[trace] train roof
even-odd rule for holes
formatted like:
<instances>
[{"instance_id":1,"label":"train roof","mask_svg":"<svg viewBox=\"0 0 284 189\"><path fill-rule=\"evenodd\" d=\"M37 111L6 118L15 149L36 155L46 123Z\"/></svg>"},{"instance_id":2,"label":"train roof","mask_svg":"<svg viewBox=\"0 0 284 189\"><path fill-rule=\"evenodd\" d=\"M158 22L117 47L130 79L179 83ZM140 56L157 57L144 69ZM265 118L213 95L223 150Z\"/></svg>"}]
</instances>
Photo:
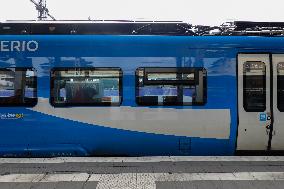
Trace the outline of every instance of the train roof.
<instances>
[{"instance_id":1,"label":"train roof","mask_svg":"<svg viewBox=\"0 0 284 189\"><path fill-rule=\"evenodd\" d=\"M219 26L192 25L192 24L181 21L143 21L121 20L75 20L45 21L36 21L32 20L26 21L13 21L0 22L0 35L21 35L19 34L28 35L75 35L73 34L82 35L162 35L185 36L284 36L284 22L257 22L243 21L227 22Z\"/></svg>"}]
</instances>

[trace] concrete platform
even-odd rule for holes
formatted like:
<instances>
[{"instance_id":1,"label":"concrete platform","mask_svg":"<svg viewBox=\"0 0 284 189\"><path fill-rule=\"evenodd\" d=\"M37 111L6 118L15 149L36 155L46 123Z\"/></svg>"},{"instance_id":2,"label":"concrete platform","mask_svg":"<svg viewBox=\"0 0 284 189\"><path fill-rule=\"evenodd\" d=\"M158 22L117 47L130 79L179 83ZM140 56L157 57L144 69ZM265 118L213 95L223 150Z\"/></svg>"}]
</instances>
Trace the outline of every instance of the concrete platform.
<instances>
[{"instance_id":1,"label":"concrete platform","mask_svg":"<svg viewBox=\"0 0 284 189\"><path fill-rule=\"evenodd\" d=\"M40 159L14 158L10 159L0 158L0 189L11 188L64 188L68 189L77 188L110 189L110 188L125 189L174 189L192 189L216 189L231 188L235 189L252 188L261 189L267 188L271 189L276 188L284 188L284 156L277 156L265 157L261 156L255 157L235 157L152 157L130 158L100 158L96 157L86 158L62 158Z\"/></svg>"}]
</instances>

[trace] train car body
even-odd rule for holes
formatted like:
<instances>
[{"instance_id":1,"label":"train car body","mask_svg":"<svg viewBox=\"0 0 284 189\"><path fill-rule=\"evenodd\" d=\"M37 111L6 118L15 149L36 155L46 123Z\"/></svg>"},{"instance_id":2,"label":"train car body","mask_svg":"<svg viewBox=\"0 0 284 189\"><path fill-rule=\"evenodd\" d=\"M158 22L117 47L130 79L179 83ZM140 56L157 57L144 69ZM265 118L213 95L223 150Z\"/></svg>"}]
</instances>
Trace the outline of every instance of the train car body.
<instances>
[{"instance_id":1,"label":"train car body","mask_svg":"<svg viewBox=\"0 0 284 189\"><path fill-rule=\"evenodd\" d=\"M0 63L0 157L97 156L147 156L198 155L231 155L244 152L263 153L281 152L284 148L284 124L282 108L284 100L284 37L242 36L185 36L163 35L122 35L110 34L104 35L99 33L82 35L58 34L47 35L39 34L0 34L1 47Z\"/></svg>"}]
</instances>

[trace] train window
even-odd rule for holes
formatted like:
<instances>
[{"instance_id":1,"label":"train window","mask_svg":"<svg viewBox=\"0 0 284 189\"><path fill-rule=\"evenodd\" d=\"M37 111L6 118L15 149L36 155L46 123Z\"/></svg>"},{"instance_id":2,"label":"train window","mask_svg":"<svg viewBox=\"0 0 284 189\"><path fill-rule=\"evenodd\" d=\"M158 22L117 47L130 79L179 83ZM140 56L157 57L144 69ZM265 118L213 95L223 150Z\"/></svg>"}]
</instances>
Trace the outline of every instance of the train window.
<instances>
[{"instance_id":1,"label":"train window","mask_svg":"<svg viewBox=\"0 0 284 189\"><path fill-rule=\"evenodd\" d=\"M120 68L54 68L51 73L51 97L50 101L52 105L57 107L60 106L117 106L121 104L122 98L122 72Z\"/></svg>"},{"instance_id":2,"label":"train window","mask_svg":"<svg viewBox=\"0 0 284 189\"><path fill-rule=\"evenodd\" d=\"M277 69L277 106L280 112L284 112L284 62L280 62L279 64L278 62Z\"/></svg>"},{"instance_id":3,"label":"train window","mask_svg":"<svg viewBox=\"0 0 284 189\"><path fill-rule=\"evenodd\" d=\"M168 106L175 105L179 106L194 105L205 105L207 98L207 94L206 90L207 86L207 79L206 81L207 73L204 68L153 68L147 67L149 68L138 68L136 71L136 101L138 105L163 106Z\"/></svg>"},{"instance_id":4,"label":"train window","mask_svg":"<svg viewBox=\"0 0 284 189\"><path fill-rule=\"evenodd\" d=\"M0 71L0 106L24 106L31 107L36 105L37 103L37 80L35 71L31 68L1 68Z\"/></svg>"},{"instance_id":5,"label":"train window","mask_svg":"<svg viewBox=\"0 0 284 189\"><path fill-rule=\"evenodd\" d=\"M244 63L243 68L243 88L244 86L243 95L243 105L244 109L248 112L262 112L266 110L266 67L264 62L250 61Z\"/></svg>"}]
</instances>

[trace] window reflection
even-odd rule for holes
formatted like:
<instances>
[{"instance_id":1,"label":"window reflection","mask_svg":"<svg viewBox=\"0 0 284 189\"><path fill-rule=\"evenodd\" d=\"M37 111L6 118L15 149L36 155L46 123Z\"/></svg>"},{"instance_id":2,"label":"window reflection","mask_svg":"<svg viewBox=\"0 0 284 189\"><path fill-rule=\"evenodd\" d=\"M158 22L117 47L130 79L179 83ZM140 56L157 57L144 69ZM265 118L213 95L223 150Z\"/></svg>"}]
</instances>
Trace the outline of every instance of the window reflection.
<instances>
[{"instance_id":1,"label":"window reflection","mask_svg":"<svg viewBox=\"0 0 284 189\"><path fill-rule=\"evenodd\" d=\"M136 100L139 105L201 105L206 103L206 70L202 68L140 68L136 70Z\"/></svg>"},{"instance_id":2,"label":"window reflection","mask_svg":"<svg viewBox=\"0 0 284 189\"><path fill-rule=\"evenodd\" d=\"M37 102L37 84L36 75L34 70L30 68L9 68L5 69L0 69L0 105L3 106L34 106Z\"/></svg>"},{"instance_id":3,"label":"window reflection","mask_svg":"<svg viewBox=\"0 0 284 189\"><path fill-rule=\"evenodd\" d=\"M112 69L86 68L82 69L78 68L67 68L63 69L55 69L52 74L53 81L52 98L52 104L56 106L59 105L98 105L119 105L121 101L121 77L122 77L120 69Z\"/></svg>"},{"instance_id":4,"label":"window reflection","mask_svg":"<svg viewBox=\"0 0 284 189\"><path fill-rule=\"evenodd\" d=\"M244 73L243 74L243 84L244 88L243 93L243 103L244 109L248 112L260 112L265 111L266 107L266 70L265 63L261 62L257 62L252 61L248 62L245 62L243 66Z\"/></svg>"},{"instance_id":5,"label":"window reflection","mask_svg":"<svg viewBox=\"0 0 284 189\"><path fill-rule=\"evenodd\" d=\"M277 106L279 110L279 111L284 112L284 62L280 62L279 64L278 62L277 69Z\"/></svg>"}]
</instances>

